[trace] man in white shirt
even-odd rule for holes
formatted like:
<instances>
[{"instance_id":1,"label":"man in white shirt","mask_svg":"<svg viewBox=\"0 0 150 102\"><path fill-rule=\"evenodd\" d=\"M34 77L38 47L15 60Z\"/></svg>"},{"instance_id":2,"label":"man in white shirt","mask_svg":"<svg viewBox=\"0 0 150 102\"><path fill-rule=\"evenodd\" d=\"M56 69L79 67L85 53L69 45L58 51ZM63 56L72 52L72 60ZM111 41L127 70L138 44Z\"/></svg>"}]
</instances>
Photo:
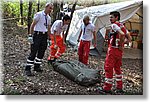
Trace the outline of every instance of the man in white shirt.
<instances>
[{"instance_id":1,"label":"man in white shirt","mask_svg":"<svg viewBox=\"0 0 150 102\"><path fill-rule=\"evenodd\" d=\"M65 44L66 46L65 41L65 36L64 34L67 29L68 25L70 22L71 18L67 15L66 14L63 18L63 20L56 20L53 24L51 28L51 36L50 34L51 42L52 42L50 48L50 54L48 58L48 63L53 64L51 63L55 62L55 60L61 56L65 51L66 47Z\"/></svg>"},{"instance_id":2,"label":"man in white shirt","mask_svg":"<svg viewBox=\"0 0 150 102\"><path fill-rule=\"evenodd\" d=\"M27 63L25 69L25 74L28 76L33 76L33 74L31 72L31 68L34 64L34 71L38 72L42 72L44 70L41 70L40 66L42 62L42 60L44 56L45 51L47 47L47 42L48 34L50 34L51 18L49 15L51 12L53 8L53 4L49 3L48 2L45 6L45 10L38 12L34 15L33 21L31 25L28 39L30 41L31 45L31 52L27 60Z\"/></svg>"},{"instance_id":3,"label":"man in white shirt","mask_svg":"<svg viewBox=\"0 0 150 102\"><path fill-rule=\"evenodd\" d=\"M86 66L88 63L88 58L90 50L90 44L93 38L94 35L94 47L96 47L96 34L95 27L91 22L90 24L90 20L89 16L85 16L83 20L84 23L81 27L81 29L80 34L78 38L78 43L80 39L80 43L78 50L79 60L79 61L85 64ZM81 41L80 38L80 36L81 37Z\"/></svg>"}]
</instances>

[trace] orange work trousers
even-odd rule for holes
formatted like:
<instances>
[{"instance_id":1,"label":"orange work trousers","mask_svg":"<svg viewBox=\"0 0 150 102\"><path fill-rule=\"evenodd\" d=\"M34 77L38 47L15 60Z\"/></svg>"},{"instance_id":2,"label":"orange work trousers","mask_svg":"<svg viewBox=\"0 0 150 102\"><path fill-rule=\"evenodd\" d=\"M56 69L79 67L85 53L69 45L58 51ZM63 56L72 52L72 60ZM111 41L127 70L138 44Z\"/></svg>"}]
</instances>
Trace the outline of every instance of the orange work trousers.
<instances>
[{"instance_id":1,"label":"orange work trousers","mask_svg":"<svg viewBox=\"0 0 150 102\"><path fill-rule=\"evenodd\" d=\"M65 51L66 47L63 42L63 37L62 39L61 35L56 35L56 42L57 48L55 48L54 37L55 36L51 34L50 36L51 40L50 53L50 54L48 58L48 60L51 60L53 58L59 58Z\"/></svg>"}]
</instances>

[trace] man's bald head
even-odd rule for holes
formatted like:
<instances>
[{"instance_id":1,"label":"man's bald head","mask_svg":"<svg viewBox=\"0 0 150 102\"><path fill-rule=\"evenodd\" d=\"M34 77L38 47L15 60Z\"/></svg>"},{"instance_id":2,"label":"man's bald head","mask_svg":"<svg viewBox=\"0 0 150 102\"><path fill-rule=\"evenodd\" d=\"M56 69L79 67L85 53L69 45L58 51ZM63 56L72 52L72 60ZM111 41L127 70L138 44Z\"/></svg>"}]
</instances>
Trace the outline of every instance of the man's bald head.
<instances>
[{"instance_id":1,"label":"man's bald head","mask_svg":"<svg viewBox=\"0 0 150 102\"><path fill-rule=\"evenodd\" d=\"M87 15L85 15L83 19L84 24L87 25L90 23L90 17Z\"/></svg>"},{"instance_id":2,"label":"man's bald head","mask_svg":"<svg viewBox=\"0 0 150 102\"><path fill-rule=\"evenodd\" d=\"M85 15L83 19L84 20L90 20L90 17L87 15Z\"/></svg>"},{"instance_id":3,"label":"man's bald head","mask_svg":"<svg viewBox=\"0 0 150 102\"><path fill-rule=\"evenodd\" d=\"M53 4L51 3L46 3L45 8L45 13L50 14L53 9Z\"/></svg>"}]
</instances>

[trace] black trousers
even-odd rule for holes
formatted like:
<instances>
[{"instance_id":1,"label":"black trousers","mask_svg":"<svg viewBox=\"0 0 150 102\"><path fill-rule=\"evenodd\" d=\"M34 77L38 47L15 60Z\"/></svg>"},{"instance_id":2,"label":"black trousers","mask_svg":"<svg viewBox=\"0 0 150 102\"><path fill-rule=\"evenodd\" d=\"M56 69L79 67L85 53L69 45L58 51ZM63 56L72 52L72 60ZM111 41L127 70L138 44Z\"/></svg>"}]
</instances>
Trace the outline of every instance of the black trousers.
<instances>
[{"instance_id":1,"label":"black trousers","mask_svg":"<svg viewBox=\"0 0 150 102\"><path fill-rule=\"evenodd\" d=\"M46 32L45 34L37 32L34 32L33 37L33 44L31 44L31 52L27 60L26 69L27 70L29 70L33 64L34 65L39 66L41 63L45 53L45 51L47 48L47 41L48 35Z\"/></svg>"}]
</instances>

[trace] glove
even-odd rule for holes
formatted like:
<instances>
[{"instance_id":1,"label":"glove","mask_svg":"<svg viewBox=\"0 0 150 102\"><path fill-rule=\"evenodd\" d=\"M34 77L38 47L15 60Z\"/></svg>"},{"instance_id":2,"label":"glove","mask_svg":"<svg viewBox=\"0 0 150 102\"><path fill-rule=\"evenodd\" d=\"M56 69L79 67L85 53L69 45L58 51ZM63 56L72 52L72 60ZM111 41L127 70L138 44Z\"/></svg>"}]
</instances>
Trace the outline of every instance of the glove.
<instances>
[{"instance_id":1,"label":"glove","mask_svg":"<svg viewBox=\"0 0 150 102\"><path fill-rule=\"evenodd\" d=\"M58 47L55 43L54 48L55 49L59 48Z\"/></svg>"},{"instance_id":2,"label":"glove","mask_svg":"<svg viewBox=\"0 0 150 102\"><path fill-rule=\"evenodd\" d=\"M33 38L31 34L29 34L28 39L28 40L32 45L33 43Z\"/></svg>"},{"instance_id":3,"label":"glove","mask_svg":"<svg viewBox=\"0 0 150 102\"><path fill-rule=\"evenodd\" d=\"M51 45L51 41L49 40L47 40L47 46L50 47Z\"/></svg>"}]
</instances>

